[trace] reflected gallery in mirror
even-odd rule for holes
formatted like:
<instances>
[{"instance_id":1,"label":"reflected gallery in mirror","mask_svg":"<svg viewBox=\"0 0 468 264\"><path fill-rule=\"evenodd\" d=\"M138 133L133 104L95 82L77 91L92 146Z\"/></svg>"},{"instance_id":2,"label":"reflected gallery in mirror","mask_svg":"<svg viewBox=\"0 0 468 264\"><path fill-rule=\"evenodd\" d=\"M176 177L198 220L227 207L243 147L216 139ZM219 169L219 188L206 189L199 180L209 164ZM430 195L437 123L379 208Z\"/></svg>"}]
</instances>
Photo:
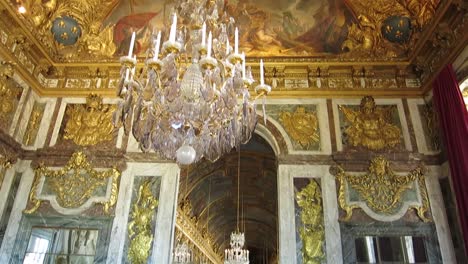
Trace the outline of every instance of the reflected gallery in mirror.
<instances>
[{"instance_id":1,"label":"reflected gallery in mirror","mask_svg":"<svg viewBox=\"0 0 468 264\"><path fill-rule=\"evenodd\" d=\"M428 263L423 237L401 236L365 236L363 237L357 237L355 240L357 263Z\"/></svg>"},{"instance_id":2,"label":"reflected gallery in mirror","mask_svg":"<svg viewBox=\"0 0 468 264\"><path fill-rule=\"evenodd\" d=\"M55 228L33 227L32 230L23 264L50 264L55 263L60 264L64 263L71 264L93 264L96 252L96 246L98 239L98 230L92 229L77 229Z\"/></svg>"}]
</instances>

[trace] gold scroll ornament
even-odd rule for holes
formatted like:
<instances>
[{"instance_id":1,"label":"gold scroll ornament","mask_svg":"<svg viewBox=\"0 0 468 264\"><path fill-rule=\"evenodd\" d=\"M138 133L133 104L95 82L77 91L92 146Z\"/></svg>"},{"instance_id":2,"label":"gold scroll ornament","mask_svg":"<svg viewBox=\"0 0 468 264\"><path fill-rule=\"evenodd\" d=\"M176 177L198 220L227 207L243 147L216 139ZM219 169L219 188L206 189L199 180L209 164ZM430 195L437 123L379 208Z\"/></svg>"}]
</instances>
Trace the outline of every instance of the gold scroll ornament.
<instances>
[{"instance_id":1,"label":"gold scroll ornament","mask_svg":"<svg viewBox=\"0 0 468 264\"><path fill-rule=\"evenodd\" d=\"M394 148L400 144L401 133L399 128L391 122L393 112L394 108L392 106L384 107L376 105L373 97L369 96L365 96L361 101L360 105L360 109L356 111L350 108L340 105L339 108L344 115L349 125L344 132L348 137L349 144L355 147L360 146L373 150L381 150Z\"/></svg>"},{"instance_id":2,"label":"gold scroll ornament","mask_svg":"<svg viewBox=\"0 0 468 264\"><path fill-rule=\"evenodd\" d=\"M314 112L306 112L305 108L301 106L297 106L294 113L282 111L279 118L286 130L293 140L299 143L302 147L306 148L315 143L319 141L318 128L318 123L316 115Z\"/></svg>"},{"instance_id":3,"label":"gold scroll ornament","mask_svg":"<svg viewBox=\"0 0 468 264\"><path fill-rule=\"evenodd\" d=\"M92 94L86 98L86 105L74 105L68 108L66 112L68 119L65 128L63 138L71 140L78 145L85 146L95 145L99 143L112 140L114 137L114 127L112 123L112 115L115 109L115 106L105 105L101 96Z\"/></svg>"},{"instance_id":4,"label":"gold scroll ornament","mask_svg":"<svg viewBox=\"0 0 468 264\"><path fill-rule=\"evenodd\" d=\"M153 236L151 226L155 213L155 209L157 208L159 202L153 194L151 189L152 183L151 179L147 179L140 185L138 193L138 198L133 207L131 215L132 219L129 223L128 226L130 242L128 257L131 263L138 264L143 264L147 262L153 240Z\"/></svg>"},{"instance_id":5,"label":"gold scroll ornament","mask_svg":"<svg viewBox=\"0 0 468 264\"><path fill-rule=\"evenodd\" d=\"M299 192L296 195L296 200L298 205L301 209L301 215L300 215L302 224L299 229L299 233L302 241L302 255L304 264L320 264L324 258L323 246L324 240L323 210L322 203L322 199L320 187L314 179L309 184Z\"/></svg>"},{"instance_id":6,"label":"gold scroll ornament","mask_svg":"<svg viewBox=\"0 0 468 264\"><path fill-rule=\"evenodd\" d=\"M360 199L362 199L371 210L379 214L390 215L394 214L402 206L403 200L403 195L405 191L412 188L412 183L417 182L421 199L420 205L414 205L410 207L416 210L418 216L425 222L431 221L426 214L429 209L429 202L422 168L418 168L409 172L406 176L396 176L389 165L389 163L383 156L378 156L372 160L369 168L369 172L361 176L349 175L340 167L338 167L337 179L340 185L338 198L340 206L346 213L342 220L347 221L352 217L352 210L359 207L357 204L351 205L347 203L346 198L348 194L347 185L351 186L358 194Z\"/></svg>"},{"instance_id":7,"label":"gold scroll ornament","mask_svg":"<svg viewBox=\"0 0 468 264\"><path fill-rule=\"evenodd\" d=\"M107 186L109 178L112 178L111 194L108 200L104 202L96 202L103 205L104 212L109 215L109 210L114 206L117 200L118 192L118 180L121 174L115 167L105 171L96 171L89 163L86 156L83 152L79 151L73 154L66 166L58 170L52 170L46 167L42 163L35 171L35 177L29 197L31 206L23 212L27 214L33 214L40 206L42 201L36 197L39 191L39 184L44 176L51 190L56 196L56 200L59 205L64 208L77 208L84 204L93 194L98 187Z\"/></svg>"}]
</instances>

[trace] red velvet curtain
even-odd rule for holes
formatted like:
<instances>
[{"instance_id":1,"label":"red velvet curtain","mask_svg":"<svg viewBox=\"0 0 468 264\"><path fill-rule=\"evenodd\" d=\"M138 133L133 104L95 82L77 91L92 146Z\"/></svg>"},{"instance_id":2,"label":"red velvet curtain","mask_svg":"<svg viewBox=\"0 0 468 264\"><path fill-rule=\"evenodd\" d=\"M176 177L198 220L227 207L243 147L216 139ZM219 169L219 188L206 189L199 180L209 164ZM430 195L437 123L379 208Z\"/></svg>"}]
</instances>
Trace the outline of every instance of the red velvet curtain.
<instances>
[{"instance_id":1,"label":"red velvet curtain","mask_svg":"<svg viewBox=\"0 0 468 264\"><path fill-rule=\"evenodd\" d=\"M468 252L468 115L455 74L450 64L442 70L436 79L433 84L433 100L439 113L440 126L443 131L443 136L449 162L453 186L456 197L460 220L465 246L465 252Z\"/></svg>"}]
</instances>

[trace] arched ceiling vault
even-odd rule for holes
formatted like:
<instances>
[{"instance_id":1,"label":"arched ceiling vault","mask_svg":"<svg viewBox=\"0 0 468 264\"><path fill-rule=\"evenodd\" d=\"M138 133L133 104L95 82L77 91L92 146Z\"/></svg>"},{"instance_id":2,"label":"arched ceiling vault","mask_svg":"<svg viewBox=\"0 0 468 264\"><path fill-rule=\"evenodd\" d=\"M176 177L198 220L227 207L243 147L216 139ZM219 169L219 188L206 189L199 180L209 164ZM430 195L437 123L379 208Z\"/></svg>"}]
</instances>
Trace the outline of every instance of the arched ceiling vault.
<instances>
[{"instance_id":1,"label":"arched ceiling vault","mask_svg":"<svg viewBox=\"0 0 468 264\"><path fill-rule=\"evenodd\" d=\"M245 227L247 243L248 247L262 248L272 254L276 253L277 239L277 162L273 151L266 141L258 135L254 135L248 144L241 146L240 163L239 215L241 230ZM214 163L204 161L189 168L188 181L186 176L187 168L182 170L181 175L179 199L187 198L191 202L193 214L202 225L206 226L217 244L223 249L229 247L229 234L235 230L237 225L237 185L238 153L235 149Z\"/></svg>"}]
</instances>

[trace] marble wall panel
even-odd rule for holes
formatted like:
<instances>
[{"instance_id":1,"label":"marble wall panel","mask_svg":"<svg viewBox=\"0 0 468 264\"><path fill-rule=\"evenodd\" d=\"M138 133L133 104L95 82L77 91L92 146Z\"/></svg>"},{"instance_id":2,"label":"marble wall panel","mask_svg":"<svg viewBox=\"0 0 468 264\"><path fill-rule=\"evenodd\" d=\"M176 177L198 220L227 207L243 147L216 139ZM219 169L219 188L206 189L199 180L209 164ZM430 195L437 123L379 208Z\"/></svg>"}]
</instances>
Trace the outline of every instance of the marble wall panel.
<instances>
[{"instance_id":1,"label":"marble wall panel","mask_svg":"<svg viewBox=\"0 0 468 264\"><path fill-rule=\"evenodd\" d=\"M23 115L18 125L18 128L15 133L15 138L17 142L21 142L24 149L31 150L35 150L44 147L46 138L48 132L56 102L57 98L42 98L32 91L30 96L24 105ZM27 138L32 117L37 110L43 113L35 126L37 126L32 135L29 136L34 136L34 138L30 140L29 144L26 144L24 140Z\"/></svg>"},{"instance_id":2,"label":"marble wall panel","mask_svg":"<svg viewBox=\"0 0 468 264\"><path fill-rule=\"evenodd\" d=\"M427 112L426 104L426 100L420 99L408 99L408 106L410 111L410 115L416 137L416 141L417 147L419 152L425 154L430 155L439 154L440 150L441 141L440 143L440 137L437 139L431 138L429 131L429 126L432 124L428 124L428 121L425 117L425 112ZM438 134L440 132L431 128L433 132ZM439 142L435 142L435 140Z\"/></svg>"}]
</instances>

